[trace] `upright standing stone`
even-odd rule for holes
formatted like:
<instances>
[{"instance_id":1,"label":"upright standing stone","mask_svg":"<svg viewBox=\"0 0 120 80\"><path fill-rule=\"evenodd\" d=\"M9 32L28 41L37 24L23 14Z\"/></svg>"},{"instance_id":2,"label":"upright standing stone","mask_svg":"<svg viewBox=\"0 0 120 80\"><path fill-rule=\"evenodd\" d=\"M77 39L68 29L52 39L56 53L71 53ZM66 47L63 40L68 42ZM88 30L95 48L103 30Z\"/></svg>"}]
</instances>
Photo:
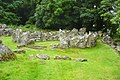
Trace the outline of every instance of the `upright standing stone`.
<instances>
[{"instance_id":1,"label":"upright standing stone","mask_svg":"<svg viewBox=\"0 0 120 80\"><path fill-rule=\"evenodd\" d=\"M96 35L94 33L90 32L89 32L88 36L87 47L94 47L96 44Z\"/></svg>"},{"instance_id":2,"label":"upright standing stone","mask_svg":"<svg viewBox=\"0 0 120 80\"><path fill-rule=\"evenodd\" d=\"M86 38L85 36L79 36L79 40L78 45L79 48L86 48L86 41L87 43Z\"/></svg>"},{"instance_id":3,"label":"upright standing stone","mask_svg":"<svg viewBox=\"0 0 120 80\"><path fill-rule=\"evenodd\" d=\"M60 46L62 48L68 48L69 46L69 38L67 36L66 32L61 30L60 28L59 33Z\"/></svg>"},{"instance_id":4,"label":"upright standing stone","mask_svg":"<svg viewBox=\"0 0 120 80\"><path fill-rule=\"evenodd\" d=\"M27 44L31 43L29 36L30 38L30 32L28 31L29 32L25 32L21 35L20 44L21 46L25 45L29 45Z\"/></svg>"},{"instance_id":5,"label":"upright standing stone","mask_svg":"<svg viewBox=\"0 0 120 80\"><path fill-rule=\"evenodd\" d=\"M86 28L82 28L80 29L79 30L79 35L83 35L82 36L86 33Z\"/></svg>"},{"instance_id":6,"label":"upright standing stone","mask_svg":"<svg viewBox=\"0 0 120 80\"><path fill-rule=\"evenodd\" d=\"M12 40L13 42L17 42L19 45L21 38L21 34L23 33L21 29L17 29L13 31L12 36Z\"/></svg>"}]
</instances>

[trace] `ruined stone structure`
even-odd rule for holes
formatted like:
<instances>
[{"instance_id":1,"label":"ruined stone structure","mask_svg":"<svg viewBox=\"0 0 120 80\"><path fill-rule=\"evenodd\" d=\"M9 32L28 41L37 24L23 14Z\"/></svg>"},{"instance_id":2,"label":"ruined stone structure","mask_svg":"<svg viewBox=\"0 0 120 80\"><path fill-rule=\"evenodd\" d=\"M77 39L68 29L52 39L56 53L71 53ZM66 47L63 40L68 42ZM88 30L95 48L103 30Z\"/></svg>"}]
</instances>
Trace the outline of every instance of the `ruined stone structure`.
<instances>
[{"instance_id":1,"label":"ruined stone structure","mask_svg":"<svg viewBox=\"0 0 120 80\"><path fill-rule=\"evenodd\" d=\"M105 35L102 39L101 41L106 44L107 44L113 48L114 49L118 51L119 53L120 51L120 43L111 38L109 35Z\"/></svg>"},{"instance_id":2,"label":"ruined stone structure","mask_svg":"<svg viewBox=\"0 0 120 80\"><path fill-rule=\"evenodd\" d=\"M91 32L87 33L86 30L86 28L81 28L78 32L78 30L74 28L73 30L68 32L60 29L59 32L60 47L62 48L77 47L81 48L92 47L96 45L97 35L95 33Z\"/></svg>"},{"instance_id":3,"label":"ruined stone structure","mask_svg":"<svg viewBox=\"0 0 120 80\"><path fill-rule=\"evenodd\" d=\"M97 32L91 32L87 33L86 30L86 28L82 28L79 30L74 28L74 29L70 31L71 30L62 30L60 29L59 31L49 32L41 32L43 31L39 32L41 31L29 32L31 31L24 32L20 29L13 30L10 28L9 28L4 24L2 25L0 25L0 36L8 36L12 35L12 41L17 43L21 46L25 46L36 41L50 41L59 40L60 42L59 46L62 48L76 47L80 48L93 47L96 45L96 41L98 34Z\"/></svg>"},{"instance_id":4,"label":"ruined stone structure","mask_svg":"<svg viewBox=\"0 0 120 80\"><path fill-rule=\"evenodd\" d=\"M13 32L12 28L7 28L9 27L5 24L0 24L0 36L8 36L12 35L12 30Z\"/></svg>"},{"instance_id":5,"label":"ruined stone structure","mask_svg":"<svg viewBox=\"0 0 120 80\"><path fill-rule=\"evenodd\" d=\"M20 45L27 45L33 42L38 41L49 41L52 40L50 41L54 40L58 40L59 38L57 32L42 32L36 31L32 33L28 31L27 32L23 32L21 29L17 29L13 31L12 37L12 41L15 42L16 42Z\"/></svg>"},{"instance_id":6,"label":"ruined stone structure","mask_svg":"<svg viewBox=\"0 0 120 80\"><path fill-rule=\"evenodd\" d=\"M74 29L70 31L62 30L60 29L59 31L51 32L38 32L38 31L31 33L28 31L29 32L24 32L20 29L14 30L12 36L13 42L16 42L20 45L27 45L33 42L38 41L48 41L52 40L51 41L55 40L59 40L60 42L60 47L63 48L76 47L83 48L90 47L94 47L96 44L97 34L96 34L92 32L87 33L86 30L86 28L81 28L78 32L78 30L74 28Z\"/></svg>"}]
</instances>

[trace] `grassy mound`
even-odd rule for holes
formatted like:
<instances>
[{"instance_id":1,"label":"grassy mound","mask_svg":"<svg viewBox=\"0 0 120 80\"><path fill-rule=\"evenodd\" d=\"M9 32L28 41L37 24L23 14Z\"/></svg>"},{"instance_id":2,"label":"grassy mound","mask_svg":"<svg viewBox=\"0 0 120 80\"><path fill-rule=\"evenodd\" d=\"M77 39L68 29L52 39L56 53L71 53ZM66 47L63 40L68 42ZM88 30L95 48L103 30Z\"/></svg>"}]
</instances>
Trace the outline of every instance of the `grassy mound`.
<instances>
[{"instance_id":1,"label":"grassy mound","mask_svg":"<svg viewBox=\"0 0 120 80\"><path fill-rule=\"evenodd\" d=\"M120 58L117 53L117 52L107 45L105 44L103 44L99 41L98 40L97 46L93 48L80 49L76 48L62 49L55 49L51 50L50 48L38 50L39 49L32 49L25 47L21 48L25 50L26 50L26 54L17 54L17 60L13 61L5 62L1 62L0 65L0 80L120 80ZM53 57L57 55L64 56L68 56L74 58L84 58L88 59L88 62L78 62L67 60L53 60ZM29 56L31 54L35 55L39 53L44 54L46 54L51 57L51 60L49 60L42 62L38 59L30 59ZM17 44L11 42L11 37L2 37L3 43L13 50L16 50L17 48ZM29 46L33 46L32 45L36 46L40 45L41 46L48 46L52 43L58 43L58 41L48 41L46 42L36 42L36 43Z\"/></svg>"}]
</instances>

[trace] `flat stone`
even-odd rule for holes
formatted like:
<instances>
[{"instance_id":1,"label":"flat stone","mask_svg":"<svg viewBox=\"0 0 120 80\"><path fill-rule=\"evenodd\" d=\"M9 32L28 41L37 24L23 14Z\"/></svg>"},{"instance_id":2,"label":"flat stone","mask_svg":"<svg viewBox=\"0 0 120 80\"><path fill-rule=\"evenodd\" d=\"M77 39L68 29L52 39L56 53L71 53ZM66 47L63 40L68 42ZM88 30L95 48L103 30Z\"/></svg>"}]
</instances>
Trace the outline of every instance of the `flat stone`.
<instances>
[{"instance_id":1,"label":"flat stone","mask_svg":"<svg viewBox=\"0 0 120 80\"><path fill-rule=\"evenodd\" d=\"M50 48L53 49L54 48L58 48L59 46L59 44L50 44Z\"/></svg>"},{"instance_id":2,"label":"flat stone","mask_svg":"<svg viewBox=\"0 0 120 80\"><path fill-rule=\"evenodd\" d=\"M36 57L40 59L46 60L50 60L50 57L44 54L37 54Z\"/></svg>"},{"instance_id":3,"label":"flat stone","mask_svg":"<svg viewBox=\"0 0 120 80\"><path fill-rule=\"evenodd\" d=\"M75 58L72 60L80 62L86 62L87 60L88 59L79 58Z\"/></svg>"},{"instance_id":4,"label":"flat stone","mask_svg":"<svg viewBox=\"0 0 120 80\"><path fill-rule=\"evenodd\" d=\"M54 60L71 60L71 58L67 56L54 56Z\"/></svg>"},{"instance_id":5,"label":"flat stone","mask_svg":"<svg viewBox=\"0 0 120 80\"><path fill-rule=\"evenodd\" d=\"M24 50L16 50L12 52L19 54L23 54L27 52Z\"/></svg>"}]
</instances>

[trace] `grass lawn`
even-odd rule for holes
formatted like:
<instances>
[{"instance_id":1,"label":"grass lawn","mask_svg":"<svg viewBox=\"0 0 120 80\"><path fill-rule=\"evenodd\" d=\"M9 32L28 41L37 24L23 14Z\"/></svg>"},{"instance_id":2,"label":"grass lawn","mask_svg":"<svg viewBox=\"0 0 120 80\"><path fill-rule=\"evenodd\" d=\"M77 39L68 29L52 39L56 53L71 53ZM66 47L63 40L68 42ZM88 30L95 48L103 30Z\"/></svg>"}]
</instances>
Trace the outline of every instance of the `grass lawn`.
<instances>
[{"instance_id":1,"label":"grass lawn","mask_svg":"<svg viewBox=\"0 0 120 80\"><path fill-rule=\"evenodd\" d=\"M62 49L57 49L51 50L49 47L46 49L39 50L27 48L25 47L21 49L27 50L25 54L16 54L17 56L17 60L13 61L4 62L0 62L0 80L120 80L120 58L115 50L113 49L109 46L105 44L103 44L99 41L98 40L97 46L93 48L80 49L76 48ZM88 62L78 62L67 60L53 60L53 57L57 55L61 55L68 56L72 58L87 58L88 60ZM44 62L42 62L38 59L30 59L29 56L31 54L38 54L38 53L50 55L51 59ZM15 50L17 49L16 45L17 45L16 43L12 43L11 38L12 37L1 37L1 40L2 38L4 44L8 46L11 50ZM58 41L49 41L45 42L37 42L34 44L31 45L43 45L48 46L52 43L58 43Z\"/></svg>"}]
</instances>

